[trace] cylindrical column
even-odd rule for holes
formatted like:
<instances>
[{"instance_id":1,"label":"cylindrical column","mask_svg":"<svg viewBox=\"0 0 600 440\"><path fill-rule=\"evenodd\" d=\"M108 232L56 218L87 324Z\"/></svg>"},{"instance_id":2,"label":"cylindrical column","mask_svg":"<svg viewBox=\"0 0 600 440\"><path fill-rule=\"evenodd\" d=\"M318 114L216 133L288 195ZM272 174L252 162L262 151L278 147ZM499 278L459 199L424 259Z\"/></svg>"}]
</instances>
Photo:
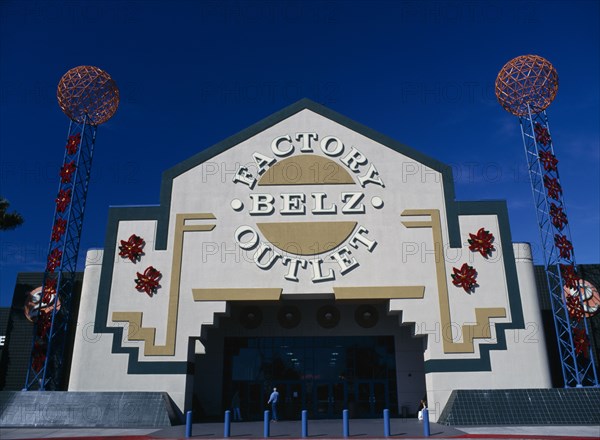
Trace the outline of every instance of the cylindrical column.
<instances>
[{"instance_id":1,"label":"cylindrical column","mask_svg":"<svg viewBox=\"0 0 600 440\"><path fill-rule=\"evenodd\" d=\"M345 437L349 437L349 411L346 409L344 409L343 412L343 436Z\"/></svg>"},{"instance_id":2,"label":"cylindrical column","mask_svg":"<svg viewBox=\"0 0 600 440\"><path fill-rule=\"evenodd\" d=\"M226 438L230 437L231 417L231 411L227 410L225 411L224 422L224 437Z\"/></svg>"},{"instance_id":3,"label":"cylindrical column","mask_svg":"<svg viewBox=\"0 0 600 440\"><path fill-rule=\"evenodd\" d=\"M424 435L425 437L429 437L430 435L429 416L427 407L422 410L423 418L423 423Z\"/></svg>"},{"instance_id":4,"label":"cylindrical column","mask_svg":"<svg viewBox=\"0 0 600 440\"><path fill-rule=\"evenodd\" d=\"M308 411L306 410L302 410L302 414L301 418L302 422L302 438L307 438L308 436L308 423L307 419Z\"/></svg>"},{"instance_id":5,"label":"cylindrical column","mask_svg":"<svg viewBox=\"0 0 600 440\"><path fill-rule=\"evenodd\" d=\"M270 435L270 413L269 409L264 411L263 428L263 436L267 439Z\"/></svg>"},{"instance_id":6,"label":"cylindrical column","mask_svg":"<svg viewBox=\"0 0 600 440\"><path fill-rule=\"evenodd\" d=\"M390 436L390 414L389 409L384 409L383 412L384 432L384 433L385 438Z\"/></svg>"},{"instance_id":7,"label":"cylindrical column","mask_svg":"<svg viewBox=\"0 0 600 440\"><path fill-rule=\"evenodd\" d=\"M187 411L186 416L186 425L185 436L186 438L190 438L192 435L192 411Z\"/></svg>"}]
</instances>

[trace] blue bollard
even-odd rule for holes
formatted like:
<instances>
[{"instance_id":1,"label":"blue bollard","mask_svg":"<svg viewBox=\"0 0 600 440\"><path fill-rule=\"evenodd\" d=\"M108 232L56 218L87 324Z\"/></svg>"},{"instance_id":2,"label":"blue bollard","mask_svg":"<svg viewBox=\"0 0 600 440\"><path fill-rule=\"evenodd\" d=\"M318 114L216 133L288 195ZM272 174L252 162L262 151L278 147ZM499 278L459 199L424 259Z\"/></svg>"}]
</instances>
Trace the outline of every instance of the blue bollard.
<instances>
[{"instance_id":1,"label":"blue bollard","mask_svg":"<svg viewBox=\"0 0 600 440\"><path fill-rule=\"evenodd\" d=\"M192 435L192 411L187 411L186 416L186 423L185 436L186 438L190 438Z\"/></svg>"},{"instance_id":2,"label":"blue bollard","mask_svg":"<svg viewBox=\"0 0 600 440\"><path fill-rule=\"evenodd\" d=\"M231 411L227 410L225 411L224 426L224 437L229 439L231 430L230 431L231 423Z\"/></svg>"},{"instance_id":3,"label":"blue bollard","mask_svg":"<svg viewBox=\"0 0 600 440\"><path fill-rule=\"evenodd\" d=\"M349 437L349 411L346 409L344 409L343 412L343 436L345 437Z\"/></svg>"},{"instance_id":4,"label":"blue bollard","mask_svg":"<svg viewBox=\"0 0 600 440\"><path fill-rule=\"evenodd\" d=\"M427 408L425 408L421 411L423 411L423 420L424 436L429 438L430 434L429 417Z\"/></svg>"},{"instance_id":5,"label":"blue bollard","mask_svg":"<svg viewBox=\"0 0 600 440\"><path fill-rule=\"evenodd\" d=\"M390 414L389 409L385 409L383 410L384 430L384 436L389 438L390 434Z\"/></svg>"},{"instance_id":6,"label":"blue bollard","mask_svg":"<svg viewBox=\"0 0 600 440\"><path fill-rule=\"evenodd\" d=\"M270 411L265 409L264 414L264 419L263 434L264 438L268 438L270 435Z\"/></svg>"},{"instance_id":7,"label":"blue bollard","mask_svg":"<svg viewBox=\"0 0 600 440\"><path fill-rule=\"evenodd\" d=\"M308 414L307 410L302 410L302 414L301 418L302 422L302 438L307 438L308 436L308 429L307 414Z\"/></svg>"}]
</instances>

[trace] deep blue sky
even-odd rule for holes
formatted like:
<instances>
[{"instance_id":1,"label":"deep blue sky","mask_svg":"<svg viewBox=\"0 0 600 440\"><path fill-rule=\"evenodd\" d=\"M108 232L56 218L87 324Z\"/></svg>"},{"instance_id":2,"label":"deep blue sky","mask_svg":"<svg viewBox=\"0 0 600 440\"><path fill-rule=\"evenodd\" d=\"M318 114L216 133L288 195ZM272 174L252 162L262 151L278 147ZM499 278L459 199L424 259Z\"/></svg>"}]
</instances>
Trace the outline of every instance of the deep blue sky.
<instances>
[{"instance_id":1,"label":"deep blue sky","mask_svg":"<svg viewBox=\"0 0 600 440\"><path fill-rule=\"evenodd\" d=\"M68 121L56 103L56 86L62 75L73 66L92 64L110 72L121 90L121 106L113 119L99 128L80 255L80 261L89 247L102 247L109 205L158 204L161 172L305 96L454 167L457 200L505 199L508 203L513 241L528 241L538 247L539 239L518 122L496 103L493 88L497 73L507 61L522 54L539 54L552 62L560 75L559 95L548 111L578 263L600 263L600 34L599 1L450 2L317 2L67 1L0 1L0 193L27 219L17 230L0 233L0 305L9 305L18 271L40 271L44 269Z\"/></svg>"}]
</instances>

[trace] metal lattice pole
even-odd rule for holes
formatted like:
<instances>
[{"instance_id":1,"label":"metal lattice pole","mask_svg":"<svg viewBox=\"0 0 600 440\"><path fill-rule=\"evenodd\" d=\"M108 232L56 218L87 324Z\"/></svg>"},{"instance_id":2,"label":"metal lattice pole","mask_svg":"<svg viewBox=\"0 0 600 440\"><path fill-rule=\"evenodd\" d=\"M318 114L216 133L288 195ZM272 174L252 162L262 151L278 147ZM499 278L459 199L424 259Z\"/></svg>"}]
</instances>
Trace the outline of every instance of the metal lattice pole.
<instances>
[{"instance_id":1,"label":"metal lattice pole","mask_svg":"<svg viewBox=\"0 0 600 440\"><path fill-rule=\"evenodd\" d=\"M46 268L42 288L42 303L56 303L47 316L39 313L35 323L34 342L26 383L26 389L54 390L60 387L62 360L69 321L73 290L75 281L79 248L96 134L96 127L87 124L85 118L83 123L71 121L69 130L61 174Z\"/></svg>"},{"instance_id":2,"label":"metal lattice pole","mask_svg":"<svg viewBox=\"0 0 600 440\"><path fill-rule=\"evenodd\" d=\"M593 353L589 345L578 346L576 336L584 333L586 338L590 337L588 321L580 306L584 299L580 296L573 297L566 293L566 289L575 288L575 292L581 292L577 275L575 257L557 165L558 161L554 153L546 111L534 114L529 111L528 115L519 117L540 233L548 286L563 375L566 387L596 386L598 382Z\"/></svg>"},{"instance_id":3,"label":"metal lattice pole","mask_svg":"<svg viewBox=\"0 0 600 440\"><path fill-rule=\"evenodd\" d=\"M594 354L589 342L590 338L589 326L583 308L583 286L576 267L574 251L557 167L558 161L555 155L545 110L552 102L558 89L558 76L553 66L544 58L533 55L527 55L510 60L501 70L496 81L496 94L501 105L509 112L519 117L521 130L540 234L545 267L564 383L564 387L575 387L598 386Z\"/></svg>"},{"instance_id":4,"label":"metal lattice pole","mask_svg":"<svg viewBox=\"0 0 600 440\"><path fill-rule=\"evenodd\" d=\"M68 71L60 81L57 94L60 107L71 119L60 177L46 266L42 286L37 298L31 354L24 390L56 390L61 388L63 357L71 311L72 296L76 280L77 263L94 148L97 126L111 118L119 104L119 93L115 83L106 72L91 66L81 66Z\"/></svg>"}]
</instances>

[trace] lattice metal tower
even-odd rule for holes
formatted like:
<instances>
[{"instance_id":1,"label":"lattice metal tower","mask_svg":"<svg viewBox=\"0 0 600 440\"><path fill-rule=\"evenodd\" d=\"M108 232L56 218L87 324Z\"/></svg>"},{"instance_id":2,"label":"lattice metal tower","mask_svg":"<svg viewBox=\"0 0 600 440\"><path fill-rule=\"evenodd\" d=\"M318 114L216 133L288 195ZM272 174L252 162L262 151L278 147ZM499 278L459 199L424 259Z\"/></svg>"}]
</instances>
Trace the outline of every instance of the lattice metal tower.
<instances>
[{"instance_id":1,"label":"lattice metal tower","mask_svg":"<svg viewBox=\"0 0 600 440\"><path fill-rule=\"evenodd\" d=\"M64 348L70 316L71 300L75 279L78 255L95 139L98 125L108 121L115 113L119 104L119 90L110 76L99 68L91 66L79 66L68 71L61 79L58 85L57 97L60 108L71 120L66 142L63 164L59 173L60 177L47 260L42 287L36 298L37 313L34 313L34 332L32 348L25 386L25 390L54 390L60 387Z\"/></svg>"},{"instance_id":2,"label":"lattice metal tower","mask_svg":"<svg viewBox=\"0 0 600 440\"><path fill-rule=\"evenodd\" d=\"M546 109L555 98L558 88L558 75L551 63L544 58L534 55L525 55L513 59L503 66L497 77L495 87L497 99L504 109L519 118L527 163L540 233L546 273L565 387L599 386L593 350L589 342L590 330L582 304L583 281L578 274L561 184L546 113Z\"/></svg>"}]
</instances>

